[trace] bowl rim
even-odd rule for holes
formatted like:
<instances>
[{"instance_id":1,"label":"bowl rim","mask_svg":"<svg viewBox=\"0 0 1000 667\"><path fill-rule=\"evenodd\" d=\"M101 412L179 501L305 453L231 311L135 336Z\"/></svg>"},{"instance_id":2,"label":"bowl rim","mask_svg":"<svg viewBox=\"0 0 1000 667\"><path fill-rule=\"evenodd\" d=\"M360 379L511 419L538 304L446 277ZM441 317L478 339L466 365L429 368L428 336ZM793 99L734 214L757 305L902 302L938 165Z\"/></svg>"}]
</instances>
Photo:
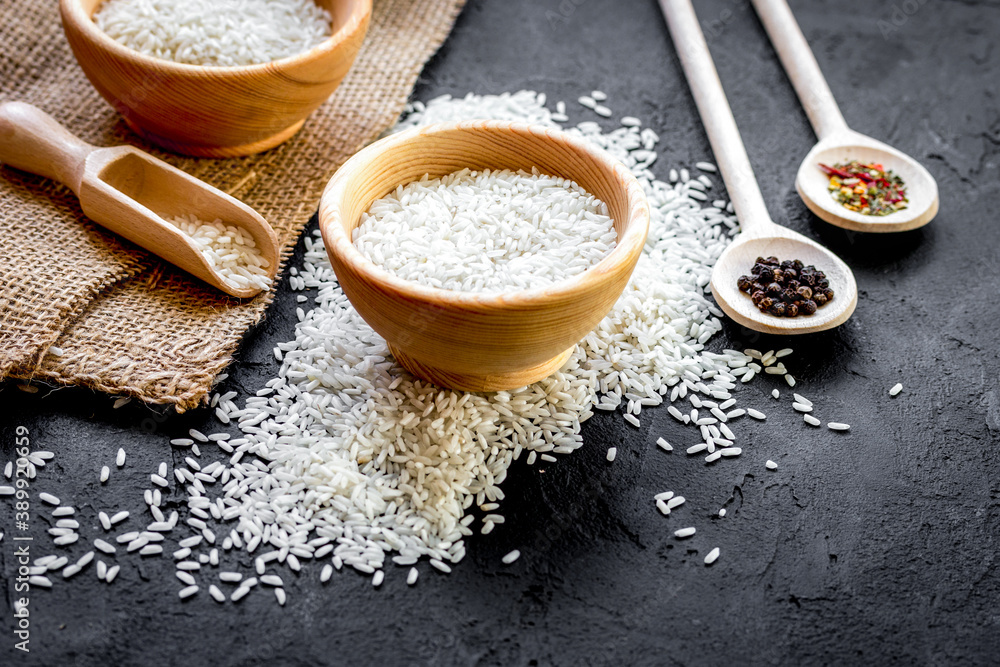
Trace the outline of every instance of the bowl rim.
<instances>
[{"instance_id":1,"label":"bowl rim","mask_svg":"<svg viewBox=\"0 0 1000 667\"><path fill-rule=\"evenodd\" d=\"M336 254L339 260L352 266L364 282L380 284L389 287L407 299L433 302L440 306L452 305L456 307L499 305L537 306L561 301L587 291L614 277L619 266L631 263L633 268L645 246L650 218L648 201L640 183L627 167L602 148L557 128L517 121L489 120L470 120L439 123L408 129L385 137L366 146L341 166L328 183L321 197L318 214L319 227L327 246L328 255ZM366 258L354 245L339 222L339 216L330 213L343 196L348 182L366 166L370 158L392 148L408 143L421 136L452 132L467 132L484 129L488 131L504 130L528 136L537 141L555 141L583 154L606 170L610 169L625 187L625 207L631 217L625 225L625 232L608 255L581 273L544 286L521 290L493 292L466 292L429 286L400 278Z\"/></svg>"},{"instance_id":2,"label":"bowl rim","mask_svg":"<svg viewBox=\"0 0 1000 667\"><path fill-rule=\"evenodd\" d=\"M250 65L226 66L210 66L181 63L148 55L130 48L116 41L99 28L94 20L84 12L80 0L59 0L64 22L69 21L92 41L98 44L104 50L113 52L120 57L130 59L148 68L159 68L174 71L179 74L196 74L204 76L206 72L225 75L252 75L262 73L277 66L288 68L312 61L322 56L331 54L370 20L374 0L356 0L357 10L345 19L339 29L319 44L307 50L276 60ZM106 0L100 0L95 10Z\"/></svg>"}]
</instances>

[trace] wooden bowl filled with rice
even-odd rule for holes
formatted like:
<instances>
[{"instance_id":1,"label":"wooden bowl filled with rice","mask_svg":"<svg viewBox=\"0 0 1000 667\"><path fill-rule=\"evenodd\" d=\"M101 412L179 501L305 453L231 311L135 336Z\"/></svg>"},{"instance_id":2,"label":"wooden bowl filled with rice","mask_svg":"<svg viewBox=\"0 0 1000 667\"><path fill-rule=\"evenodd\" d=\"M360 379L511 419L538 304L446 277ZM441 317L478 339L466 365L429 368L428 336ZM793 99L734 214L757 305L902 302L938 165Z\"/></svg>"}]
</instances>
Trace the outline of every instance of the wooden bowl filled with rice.
<instances>
[{"instance_id":1,"label":"wooden bowl filled with rice","mask_svg":"<svg viewBox=\"0 0 1000 667\"><path fill-rule=\"evenodd\" d=\"M227 157L247 155L270 149L296 134L307 117L332 94L349 70L361 46L371 15L372 0L59 0L63 26L73 52L89 80L138 135L169 150L194 156Z\"/></svg>"},{"instance_id":2,"label":"wooden bowl filled with rice","mask_svg":"<svg viewBox=\"0 0 1000 667\"><path fill-rule=\"evenodd\" d=\"M497 121L475 121L434 125L394 134L365 148L345 163L326 187L318 216L326 247L341 287L358 313L386 341L398 362L415 375L448 388L470 391L495 391L525 386L580 360L575 346L608 313L625 288L645 243L650 214L643 188L625 166L587 141L547 127Z\"/></svg>"}]
</instances>

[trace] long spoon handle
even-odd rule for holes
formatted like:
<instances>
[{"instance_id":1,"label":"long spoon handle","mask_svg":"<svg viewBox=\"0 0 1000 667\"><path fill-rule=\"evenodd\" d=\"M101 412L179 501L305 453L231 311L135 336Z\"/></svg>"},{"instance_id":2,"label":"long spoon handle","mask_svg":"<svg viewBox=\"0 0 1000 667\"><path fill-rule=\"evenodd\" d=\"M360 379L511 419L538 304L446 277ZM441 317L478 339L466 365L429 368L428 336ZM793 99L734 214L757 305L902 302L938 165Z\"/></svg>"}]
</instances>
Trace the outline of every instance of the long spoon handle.
<instances>
[{"instance_id":1,"label":"long spoon handle","mask_svg":"<svg viewBox=\"0 0 1000 667\"><path fill-rule=\"evenodd\" d=\"M847 128L846 123L809 45L785 0L752 0L754 6L810 120L817 137L821 140L833 133Z\"/></svg>"},{"instance_id":2,"label":"long spoon handle","mask_svg":"<svg viewBox=\"0 0 1000 667\"><path fill-rule=\"evenodd\" d=\"M730 107L690 0L660 0L660 4L712 147L715 156L744 233L754 235L765 233L772 223Z\"/></svg>"},{"instance_id":3,"label":"long spoon handle","mask_svg":"<svg viewBox=\"0 0 1000 667\"><path fill-rule=\"evenodd\" d=\"M95 149L72 134L50 116L36 107L22 102L8 102L0 105L0 162L19 169L61 182L78 194L87 156Z\"/></svg>"}]
</instances>

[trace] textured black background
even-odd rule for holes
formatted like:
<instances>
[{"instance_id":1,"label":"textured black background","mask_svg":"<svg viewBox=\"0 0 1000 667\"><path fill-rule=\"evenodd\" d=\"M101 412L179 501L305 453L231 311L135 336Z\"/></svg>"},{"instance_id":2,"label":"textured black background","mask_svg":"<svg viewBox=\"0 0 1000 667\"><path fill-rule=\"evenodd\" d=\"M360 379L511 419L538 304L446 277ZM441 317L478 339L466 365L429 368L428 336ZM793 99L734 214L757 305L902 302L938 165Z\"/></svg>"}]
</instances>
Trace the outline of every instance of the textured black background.
<instances>
[{"instance_id":1,"label":"textured black background","mask_svg":"<svg viewBox=\"0 0 1000 667\"><path fill-rule=\"evenodd\" d=\"M752 336L731 325L711 346L795 347L788 364L823 419L851 422L847 435L804 426L785 401L772 402L770 377L741 391L742 401L768 410L767 423L741 423L743 457L706 467L700 458L655 449L658 434L681 444L696 439L661 410L644 411L639 430L603 414L585 425L586 448L551 465L516 466L505 485L507 523L487 538L472 537L467 558L447 577L422 564L419 585L407 588L403 569L390 568L380 590L352 571L338 574L322 587L313 563L297 577L285 572L289 601L284 609L259 588L237 605L218 606L205 595L180 603L171 560L127 558L113 587L95 581L92 565L70 582L33 592L31 656L12 651L12 522L7 498L0 505L0 570L5 578L0 665L454 664L458 665L989 664L1000 655L1000 578L997 550L1000 527L1000 390L998 384L1000 233L997 220L1000 74L998 3L835 0L793 2L795 11L850 125L918 157L937 178L942 194L941 213L923 230L889 236L852 235L811 216L793 191L793 174L815 138L755 14L743 0L703 0L696 4L773 218L828 245L854 268L861 293L854 318L835 331L791 340ZM712 157L670 40L654 0L472 0L418 86L416 97L535 88L567 102L573 121L596 118L573 101L595 87L608 92L615 115L637 115L662 134L657 173ZM14 426L29 426L35 445L59 454L34 484L78 506L86 542L98 534L97 510L141 507L141 492L159 461L179 458L166 441L192 427L215 428L207 409L176 417L133 404L114 412L108 397L70 388L28 395L7 384L0 389L0 462L12 459ZM266 321L249 336L224 387L252 393L277 370L270 347L293 336L295 298L284 283ZM650 496L667 488L686 495L688 503L668 519L658 515ZM51 552L42 517L35 519L36 556ZM671 532L682 525L697 525L696 537L679 543ZM102 489L96 480L102 464L112 464L112 480ZM119 445L129 452L123 472L111 463ZM499 558L515 547L525 555L507 568ZM723 551L714 568L701 559L715 545ZM620 448L614 465L603 460L609 445ZM906 390L893 400L886 391L899 380ZM781 466L775 473L763 468L769 457ZM78 556L89 547L79 543L67 551ZM722 505L730 511L724 519L711 518Z\"/></svg>"}]
</instances>

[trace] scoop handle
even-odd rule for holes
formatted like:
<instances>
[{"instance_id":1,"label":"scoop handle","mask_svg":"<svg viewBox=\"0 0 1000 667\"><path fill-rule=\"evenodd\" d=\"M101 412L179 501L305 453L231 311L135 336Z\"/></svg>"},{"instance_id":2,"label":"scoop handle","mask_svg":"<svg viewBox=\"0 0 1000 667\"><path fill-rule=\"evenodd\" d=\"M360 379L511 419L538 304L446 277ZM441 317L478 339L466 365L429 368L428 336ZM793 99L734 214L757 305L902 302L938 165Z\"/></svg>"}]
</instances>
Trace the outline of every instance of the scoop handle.
<instances>
[{"instance_id":1,"label":"scoop handle","mask_svg":"<svg viewBox=\"0 0 1000 667\"><path fill-rule=\"evenodd\" d=\"M751 0L809 119L818 138L822 139L838 131L846 129L847 125L821 70L786 0Z\"/></svg>"},{"instance_id":2,"label":"scoop handle","mask_svg":"<svg viewBox=\"0 0 1000 667\"><path fill-rule=\"evenodd\" d=\"M661 8L667 21L668 27L711 145L715 159L718 164L738 218L744 235L765 235L773 226L738 128L693 7L690 0L660 0Z\"/></svg>"},{"instance_id":3,"label":"scoop handle","mask_svg":"<svg viewBox=\"0 0 1000 667\"><path fill-rule=\"evenodd\" d=\"M49 115L32 105L21 102L6 102L0 106L0 162L19 169L61 182L79 195L87 157L96 148L76 137Z\"/></svg>"}]
</instances>

